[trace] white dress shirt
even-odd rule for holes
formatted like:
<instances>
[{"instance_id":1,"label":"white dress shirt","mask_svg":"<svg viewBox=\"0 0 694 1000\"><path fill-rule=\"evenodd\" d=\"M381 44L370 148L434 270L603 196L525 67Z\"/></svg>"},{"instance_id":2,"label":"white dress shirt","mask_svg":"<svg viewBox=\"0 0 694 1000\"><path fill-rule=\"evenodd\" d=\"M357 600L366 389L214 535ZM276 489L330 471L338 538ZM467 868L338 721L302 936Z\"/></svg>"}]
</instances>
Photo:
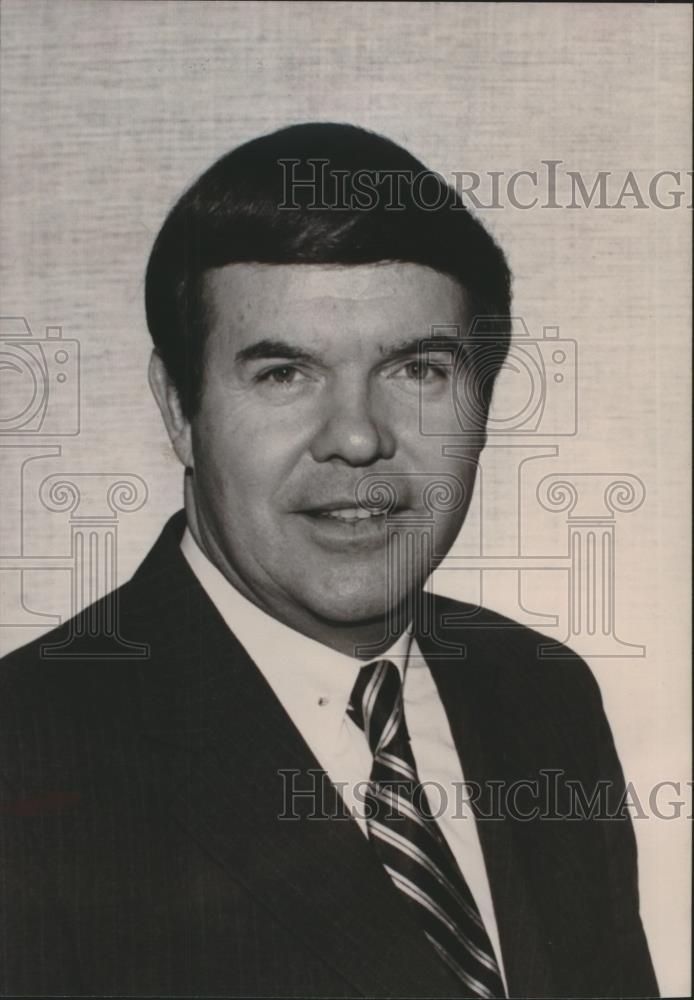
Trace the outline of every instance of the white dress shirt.
<instances>
[{"instance_id":1,"label":"white dress shirt","mask_svg":"<svg viewBox=\"0 0 694 1000\"><path fill-rule=\"evenodd\" d=\"M334 650L282 624L241 595L204 554L187 528L180 547L192 570L228 626L254 661L324 771L337 787L346 806L366 835L366 825L363 815L363 792L372 768L372 755L364 734L345 712L359 671L367 663ZM447 717L434 681L414 637L405 632L381 658L396 663L404 682L404 709L419 780L426 785L429 804L474 897L491 942L506 986L495 914L475 819L461 796L464 778ZM354 790L362 789L361 798Z\"/></svg>"}]
</instances>

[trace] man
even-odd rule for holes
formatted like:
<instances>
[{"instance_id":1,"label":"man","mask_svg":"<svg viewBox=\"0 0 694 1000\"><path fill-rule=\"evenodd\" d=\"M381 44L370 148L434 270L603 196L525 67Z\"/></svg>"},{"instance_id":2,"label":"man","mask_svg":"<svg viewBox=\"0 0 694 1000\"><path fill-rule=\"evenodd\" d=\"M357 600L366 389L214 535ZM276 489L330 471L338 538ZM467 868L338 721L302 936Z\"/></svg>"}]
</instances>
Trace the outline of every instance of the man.
<instances>
[{"instance_id":1,"label":"man","mask_svg":"<svg viewBox=\"0 0 694 1000\"><path fill-rule=\"evenodd\" d=\"M215 163L176 204L156 240L146 275L147 319L154 343L149 379L176 454L185 468L185 511L173 517L135 576L111 598L8 658L3 673L5 924L3 989L11 993L344 997L361 996L648 996L657 989L639 916L634 832L620 804L623 778L595 682L585 664L566 649L553 662L541 657L542 637L495 614L425 594L424 581L454 543L468 508L493 385L510 336L510 278L502 252L455 195L408 153L383 138L348 125L295 126L246 144ZM148 650L144 659L103 656L103 622L117 612L119 636ZM578 788L587 802L603 783L609 815L577 810L569 792ZM541 785L547 792L537 809L521 794Z\"/></svg>"}]
</instances>

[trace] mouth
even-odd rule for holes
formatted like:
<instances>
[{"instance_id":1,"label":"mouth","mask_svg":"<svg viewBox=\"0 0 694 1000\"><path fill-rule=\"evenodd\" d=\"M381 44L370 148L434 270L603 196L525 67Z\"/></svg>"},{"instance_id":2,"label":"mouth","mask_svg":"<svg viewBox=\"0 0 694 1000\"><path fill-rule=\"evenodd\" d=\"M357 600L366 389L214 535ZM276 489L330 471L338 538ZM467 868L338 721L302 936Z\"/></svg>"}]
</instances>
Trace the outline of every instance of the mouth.
<instances>
[{"instance_id":1,"label":"mouth","mask_svg":"<svg viewBox=\"0 0 694 1000\"><path fill-rule=\"evenodd\" d=\"M347 523L354 523L367 520L382 519L385 517L386 510L370 510L359 507L343 507L345 508L327 509L320 509L313 511L308 511L308 516L320 518L325 518Z\"/></svg>"},{"instance_id":2,"label":"mouth","mask_svg":"<svg viewBox=\"0 0 694 1000\"><path fill-rule=\"evenodd\" d=\"M380 508L370 508L355 504L354 500L344 498L315 507L303 509L299 512L315 541L331 549L348 552L357 549L380 548L386 541L387 535L385 523L406 508L400 506L392 509Z\"/></svg>"},{"instance_id":3,"label":"mouth","mask_svg":"<svg viewBox=\"0 0 694 1000\"><path fill-rule=\"evenodd\" d=\"M348 524L384 520L386 516L393 517L406 509L405 504L397 504L391 507L385 506L368 506L355 502L354 498L344 497L302 509L300 513L313 519L337 521Z\"/></svg>"}]
</instances>

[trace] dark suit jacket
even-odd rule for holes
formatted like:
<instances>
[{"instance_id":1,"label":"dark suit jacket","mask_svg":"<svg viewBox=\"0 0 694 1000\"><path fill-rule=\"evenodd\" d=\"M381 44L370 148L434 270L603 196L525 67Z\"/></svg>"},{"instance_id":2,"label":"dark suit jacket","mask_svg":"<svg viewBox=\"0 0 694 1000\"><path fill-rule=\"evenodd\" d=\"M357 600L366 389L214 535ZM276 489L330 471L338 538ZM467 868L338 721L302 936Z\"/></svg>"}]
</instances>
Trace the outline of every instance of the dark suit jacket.
<instances>
[{"instance_id":1,"label":"dark suit jacket","mask_svg":"<svg viewBox=\"0 0 694 1000\"><path fill-rule=\"evenodd\" d=\"M310 819L311 802L300 799L298 819L281 819L286 771L298 771L297 787L321 769L263 678L205 594L178 549L184 522L182 512L171 520L134 578L117 592L120 636L150 648L147 657L104 658L105 600L55 632L7 657L1 675L3 921L0 937L0 980L4 994L82 994L257 997L462 996L459 984L439 962L354 821L340 816L340 800L327 778L317 784L327 819ZM581 782L588 796L599 780L611 782L610 801L619 800L623 779L595 680L582 660L568 653L552 662L538 658L539 635L490 613L433 597L426 608L439 636L418 635L451 723L466 779L485 788L478 801L479 827L511 995L541 997L655 995L656 985L638 911L635 841L629 819L522 819L497 792L497 819L482 819L492 808L493 789L542 778L541 771L559 771L556 814L566 809L565 778ZM528 813L531 803L518 794L517 809ZM48 641L53 656L40 655Z\"/></svg>"}]
</instances>

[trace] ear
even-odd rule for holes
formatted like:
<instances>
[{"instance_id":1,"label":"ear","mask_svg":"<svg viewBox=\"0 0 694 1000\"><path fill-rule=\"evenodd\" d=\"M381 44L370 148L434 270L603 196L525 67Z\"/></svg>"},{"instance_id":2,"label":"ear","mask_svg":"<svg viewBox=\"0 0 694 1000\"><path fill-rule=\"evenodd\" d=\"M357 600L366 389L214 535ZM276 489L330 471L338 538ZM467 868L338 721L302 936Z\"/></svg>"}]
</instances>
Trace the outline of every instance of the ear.
<instances>
[{"instance_id":1,"label":"ear","mask_svg":"<svg viewBox=\"0 0 694 1000\"><path fill-rule=\"evenodd\" d=\"M158 350L154 349L150 359L148 374L150 387L160 411L174 450L181 463L188 468L194 468L191 428L190 423L183 413L178 392L169 375Z\"/></svg>"}]
</instances>

